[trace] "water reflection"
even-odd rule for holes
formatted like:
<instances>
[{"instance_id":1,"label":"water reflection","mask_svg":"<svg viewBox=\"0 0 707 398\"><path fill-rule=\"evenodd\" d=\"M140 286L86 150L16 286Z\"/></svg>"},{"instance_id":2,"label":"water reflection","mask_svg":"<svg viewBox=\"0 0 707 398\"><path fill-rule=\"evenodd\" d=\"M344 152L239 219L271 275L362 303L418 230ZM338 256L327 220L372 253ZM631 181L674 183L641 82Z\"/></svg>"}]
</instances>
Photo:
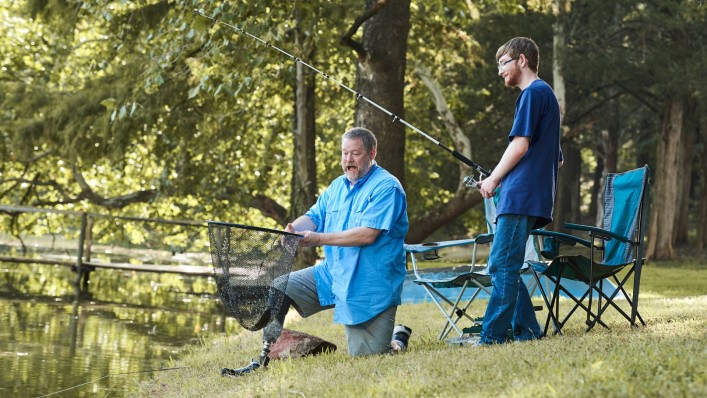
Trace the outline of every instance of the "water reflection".
<instances>
[{"instance_id":1,"label":"water reflection","mask_svg":"<svg viewBox=\"0 0 707 398\"><path fill-rule=\"evenodd\" d=\"M236 333L239 327L233 319L226 317L217 297L215 283L209 278L198 278L164 274L142 274L112 270L97 270L92 273L88 293L75 291L73 285L74 275L67 267L0 263L0 370L0 396L40 396L57 392L84 383L88 384L52 396L78 397L97 396L124 396L125 386L150 376L149 370L171 366L170 359L176 359L187 345L200 343L201 337L216 333Z\"/></svg>"}]
</instances>

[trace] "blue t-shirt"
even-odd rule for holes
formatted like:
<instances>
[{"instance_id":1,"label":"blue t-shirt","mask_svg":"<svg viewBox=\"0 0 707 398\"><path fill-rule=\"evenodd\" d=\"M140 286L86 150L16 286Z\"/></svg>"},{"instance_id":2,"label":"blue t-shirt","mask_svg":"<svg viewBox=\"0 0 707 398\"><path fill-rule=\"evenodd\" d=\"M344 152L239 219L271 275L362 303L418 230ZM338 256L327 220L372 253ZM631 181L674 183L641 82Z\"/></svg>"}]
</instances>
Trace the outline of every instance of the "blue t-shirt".
<instances>
[{"instance_id":1,"label":"blue t-shirt","mask_svg":"<svg viewBox=\"0 0 707 398\"><path fill-rule=\"evenodd\" d=\"M334 304L334 322L353 326L365 322L392 306L401 304L402 285L406 274L404 239L408 230L406 195L399 181L387 171L375 164L369 172L352 187L344 175L335 179L306 214L317 226L317 232L338 232L361 226L382 230L371 245L353 247L323 246L325 259L313 267L320 304L325 306Z\"/></svg>"},{"instance_id":2,"label":"blue t-shirt","mask_svg":"<svg viewBox=\"0 0 707 398\"><path fill-rule=\"evenodd\" d=\"M497 214L515 214L538 217L533 228L539 228L551 222L556 190L559 162L563 160L560 145L560 114L558 101L551 87L542 80L535 80L521 92L517 100L513 126L509 135L509 141L514 137L528 137L530 142L528 151L515 167L503 178L500 188Z\"/></svg>"}]
</instances>

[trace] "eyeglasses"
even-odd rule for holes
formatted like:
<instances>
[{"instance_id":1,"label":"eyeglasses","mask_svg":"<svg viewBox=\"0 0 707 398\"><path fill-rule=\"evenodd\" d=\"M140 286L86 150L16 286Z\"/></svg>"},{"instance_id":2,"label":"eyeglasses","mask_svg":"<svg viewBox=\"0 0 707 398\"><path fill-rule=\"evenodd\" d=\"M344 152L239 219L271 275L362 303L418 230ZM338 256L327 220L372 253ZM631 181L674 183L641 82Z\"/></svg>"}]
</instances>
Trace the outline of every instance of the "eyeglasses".
<instances>
[{"instance_id":1,"label":"eyeglasses","mask_svg":"<svg viewBox=\"0 0 707 398\"><path fill-rule=\"evenodd\" d=\"M498 69L499 71L504 68L507 64L518 59L519 58L512 58L505 61L503 61L498 63Z\"/></svg>"}]
</instances>

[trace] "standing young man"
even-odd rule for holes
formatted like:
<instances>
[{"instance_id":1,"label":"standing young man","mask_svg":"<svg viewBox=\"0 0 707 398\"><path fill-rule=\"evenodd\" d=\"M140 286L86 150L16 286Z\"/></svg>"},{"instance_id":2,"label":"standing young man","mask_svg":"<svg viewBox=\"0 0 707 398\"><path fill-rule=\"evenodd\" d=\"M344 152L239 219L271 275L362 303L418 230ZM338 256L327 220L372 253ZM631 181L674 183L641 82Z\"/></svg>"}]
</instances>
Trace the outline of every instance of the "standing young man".
<instances>
[{"instance_id":1,"label":"standing young man","mask_svg":"<svg viewBox=\"0 0 707 398\"><path fill-rule=\"evenodd\" d=\"M304 318L326 309L334 309L334 322L344 324L350 356L378 354L406 350L411 329L401 325L395 325L397 306L401 304L402 287L406 273L404 239L408 230L406 195L398 180L375 162L377 151L377 140L373 133L365 128L356 127L347 131L342 138L341 164L344 174L333 181L306 213L287 225L286 231L304 235L299 244L306 246L322 246L325 258L316 265L290 273L282 308L263 330L263 350L259 359L240 369L222 369L223 376L240 376L267 365L269 348L280 336L287 311L292 305Z\"/></svg>"},{"instance_id":2,"label":"standing young man","mask_svg":"<svg viewBox=\"0 0 707 398\"><path fill-rule=\"evenodd\" d=\"M479 190L484 198L493 197L495 189L499 189L495 238L488 262L493 288L485 315L479 345L508 342L507 330L512 328L514 340L521 341L536 339L542 337L542 331L537 321L527 288L520 277L520 271L524 261L526 243L532 229L543 227L551 222L557 183L558 169L562 161L562 154L560 146L560 114L558 101L551 87L538 77L539 51L535 42L529 38L519 37L512 39L499 48L496 54L499 74L507 87L517 87L522 91L517 99L513 126L508 136L509 144L502 157L490 176L480 182Z\"/></svg>"}]
</instances>

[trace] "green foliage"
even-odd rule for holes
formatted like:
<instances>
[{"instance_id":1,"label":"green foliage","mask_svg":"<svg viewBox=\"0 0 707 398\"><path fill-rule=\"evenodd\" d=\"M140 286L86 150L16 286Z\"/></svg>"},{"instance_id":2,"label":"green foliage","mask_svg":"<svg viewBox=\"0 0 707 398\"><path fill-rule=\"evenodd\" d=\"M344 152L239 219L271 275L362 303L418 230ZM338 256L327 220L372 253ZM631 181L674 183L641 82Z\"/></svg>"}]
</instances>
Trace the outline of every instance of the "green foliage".
<instances>
[{"instance_id":1,"label":"green foliage","mask_svg":"<svg viewBox=\"0 0 707 398\"><path fill-rule=\"evenodd\" d=\"M153 217L226 220L275 227L277 222L257 207L264 197L287 212L292 177L295 61L227 25L244 30L304 60L355 90L355 53L337 43L365 8L363 2L277 2L219 1L80 2L60 0L3 3L0 7L0 174L0 202ZM530 36L541 46L540 76L552 84L552 59L562 58L568 92L567 123L582 146L597 152L598 135L606 126L606 100L621 96L621 157L628 164L652 156L659 119L659 102L666 95L689 95L703 102L704 9L699 2L625 1L618 3L574 1L560 20L565 25L567 48L553 55L551 0L518 2L494 0L479 2L412 2L405 95L406 119L444 144L450 144L430 93L414 70L418 66L426 67L440 86L452 112L471 142L472 160L491 169L506 146L516 91L502 87L493 57L498 46L513 36ZM406 178L411 218L443 204L454 194L460 181L458 161L416 133L406 131ZM339 138L353 120L355 98L336 84L316 75L317 179L320 189L339 174ZM449 228L457 233L484 230L480 210L475 208ZM109 206L106 200L143 192L151 194ZM305 43L295 43L293 29L305 32ZM194 8L225 23L217 23L193 13ZM82 175L92 192L77 181Z\"/></svg>"},{"instance_id":2,"label":"green foliage","mask_svg":"<svg viewBox=\"0 0 707 398\"><path fill-rule=\"evenodd\" d=\"M291 173L294 63L266 46L229 28L193 14L190 5L159 2L140 4L116 2L110 7L80 6L77 17L68 19L74 30L61 29L45 10L72 6L59 3L34 3L31 12L58 33L50 47L64 49L61 62L52 70L35 73L51 83L32 86L16 78L3 102L11 112L0 127L6 139L2 141L12 163L3 163L2 190L5 203L42 205L68 203L58 208L74 209L76 201L84 192L72 180L74 166L98 195L107 198L143 190L157 190L161 194L147 208L139 202L122 206L122 214L169 218L222 219L275 227L273 221L257 213L252 202L261 194L286 207ZM271 42L298 56L298 48L286 48L294 22L292 11L343 14L344 6L330 3L325 10L308 5L284 8L275 3L241 4L215 2L199 3L200 10ZM328 82L318 87L321 127L319 146L323 152L320 178L326 182L340 173L338 162L339 138L353 114L353 97L342 98L342 90ZM331 76L348 84L354 66L350 59L343 58L339 47L326 45L317 54L324 61L308 60L324 70L337 66ZM323 35L331 43L342 31L318 18L311 39ZM79 208L98 212L100 204L82 201ZM47 172L60 163L61 180ZM339 104L345 102L350 112L341 112ZM43 183L33 185L33 176ZM18 18L32 27L34 22Z\"/></svg>"},{"instance_id":3,"label":"green foliage","mask_svg":"<svg viewBox=\"0 0 707 398\"><path fill-rule=\"evenodd\" d=\"M707 83L698 66L705 63L704 38L705 7L694 1L678 2L657 0L647 2L630 0L618 2L573 1L571 11L563 21L567 35L567 47L560 53L569 88L566 123L571 127L584 124L581 140L584 146L592 148L598 145L599 130L606 129L608 106L609 99L616 98L620 101L621 135L619 141L628 149L643 155L655 155L651 149L656 147L655 134L659 129L663 101L673 96L687 96L704 103L704 91L698 88ZM633 167L636 163L631 162L625 168ZM624 156L619 159L632 159L632 156Z\"/></svg>"}]
</instances>

